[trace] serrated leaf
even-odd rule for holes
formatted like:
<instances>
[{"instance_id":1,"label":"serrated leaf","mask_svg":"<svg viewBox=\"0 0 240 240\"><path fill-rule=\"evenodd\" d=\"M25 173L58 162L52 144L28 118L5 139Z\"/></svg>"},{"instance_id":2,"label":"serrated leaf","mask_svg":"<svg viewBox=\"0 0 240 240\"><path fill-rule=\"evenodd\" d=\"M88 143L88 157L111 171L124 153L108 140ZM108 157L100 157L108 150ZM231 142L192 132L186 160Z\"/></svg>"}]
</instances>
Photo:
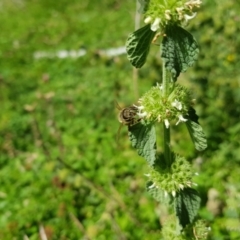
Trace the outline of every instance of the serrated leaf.
<instances>
[{"instance_id":1,"label":"serrated leaf","mask_svg":"<svg viewBox=\"0 0 240 240\"><path fill-rule=\"evenodd\" d=\"M129 137L133 147L137 149L138 154L146 159L148 163L152 166L154 164L156 157L156 136L155 129L154 125L150 124L144 124L140 122L140 123L134 125L129 127Z\"/></svg>"},{"instance_id":2,"label":"serrated leaf","mask_svg":"<svg viewBox=\"0 0 240 240\"><path fill-rule=\"evenodd\" d=\"M193 222L193 221L197 214L198 210L200 206L200 202L201 200L196 190L195 190L191 188L186 188L177 193L175 201L175 206L176 214L179 220L180 224L184 227L188 224Z\"/></svg>"},{"instance_id":3,"label":"serrated leaf","mask_svg":"<svg viewBox=\"0 0 240 240\"><path fill-rule=\"evenodd\" d=\"M163 39L161 47L161 56L165 61L165 66L172 74L174 80L176 80L180 73L186 71L188 67L192 66L197 58L199 51L197 43L191 34L179 26L173 25L166 28L166 35Z\"/></svg>"},{"instance_id":4,"label":"serrated leaf","mask_svg":"<svg viewBox=\"0 0 240 240\"><path fill-rule=\"evenodd\" d=\"M207 147L207 140L202 128L199 124L193 121L189 120L186 123L186 125L192 140L195 146L196 150L201 151L205 150Z\"/></svg>"},{"instance_id":5,"label":"serrated leaf","mask_svg":"<svg viewBox=\"0 0 240 240\"><path fill-rule=\"evenodd\" d=\"M150 24L147 25L130 34L127 40L126 45L127 56L130 62L133 66L137 68L141 68L144 64L146 61L147 56L149 52L150 46L151 43L155 35L155 31L154 33L150 28Z\"/></svg>"},{"instance_id":6,"label":"serrated leaf","mask_svg":"<svg viewBox=\"0 0 240 240\"><path fill-rule=\"evenodd\" d=\"M199 124L198 119L199 118L197 114L196 113L195 109L191 107L190 107L188 111L188 117L186 118L188 118L192 121L198 124Z\"/></svg>"}]
</instances>

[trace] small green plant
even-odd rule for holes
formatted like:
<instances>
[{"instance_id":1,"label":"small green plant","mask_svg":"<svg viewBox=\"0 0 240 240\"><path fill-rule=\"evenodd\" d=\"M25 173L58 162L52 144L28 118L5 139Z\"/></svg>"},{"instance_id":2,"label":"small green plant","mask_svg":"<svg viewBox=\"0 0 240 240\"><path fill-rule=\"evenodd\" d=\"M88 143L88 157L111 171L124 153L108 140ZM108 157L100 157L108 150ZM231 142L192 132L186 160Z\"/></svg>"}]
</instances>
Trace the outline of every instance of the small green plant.
<instances>
[{"instance_id":1,"label":"small green plant","mask_svg":"<svg viewBox=\"0 0 240 240\"><path fill-rule=\"evenodd\" d=\"M199 50L197 42L191 34L183 28L196 16L196 10L200 7L201 1L197 0L179 1L181 0L140 0L141 7L140 11L144 14L144 21L146 25L130 34L126 42L127 55L130 62L135 68L140 68L145 64L151 44L156 42L158 38L160 42L160 56L162 60L162 78L157 85L153 87L149 90L139 99L138 104L131 107L131 114L126 116L130 118L127 122L129 129L129 137L133 147L136 149L139 155L145 158L148 164L147 183L147 190L156 200L167 204L171 212L169 219L163 226L162 233L164 239L206 239L208 230L201 220L196 220L197 215L200 204L200 198L197 192L194 188L193 176L196 175L190 163L183 157L173 151L171 145L171 139L170 130L173 125L186 124L188 130L196 150L203 151L207 146L207 142L203 130L198 121L198 117L194 109L194 100L189 90L177 83L178 78L181 72L185 72L188 68L193 65L197 58ZM155 124L162 124L163 152L157 151Z\"/></svg>"}]
</instances>

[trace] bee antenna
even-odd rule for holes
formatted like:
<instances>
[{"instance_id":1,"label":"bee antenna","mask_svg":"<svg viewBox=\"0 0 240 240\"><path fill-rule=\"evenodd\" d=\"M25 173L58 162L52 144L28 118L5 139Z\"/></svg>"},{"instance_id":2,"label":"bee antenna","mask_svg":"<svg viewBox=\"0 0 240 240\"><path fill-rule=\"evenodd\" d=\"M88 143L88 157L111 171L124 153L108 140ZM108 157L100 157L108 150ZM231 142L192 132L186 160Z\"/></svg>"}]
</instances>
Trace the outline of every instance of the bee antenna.
<instances>
[{"instance_id":1,"label":"bee antenna","mask_svg":"<svg viewBox=\"0 0 240 240\"><path fill-rule=\"evenodd\" d=\"M122 109L116 100L115 101L115 105L118 110L121 110Z\"/></svg>"}]
</instances>

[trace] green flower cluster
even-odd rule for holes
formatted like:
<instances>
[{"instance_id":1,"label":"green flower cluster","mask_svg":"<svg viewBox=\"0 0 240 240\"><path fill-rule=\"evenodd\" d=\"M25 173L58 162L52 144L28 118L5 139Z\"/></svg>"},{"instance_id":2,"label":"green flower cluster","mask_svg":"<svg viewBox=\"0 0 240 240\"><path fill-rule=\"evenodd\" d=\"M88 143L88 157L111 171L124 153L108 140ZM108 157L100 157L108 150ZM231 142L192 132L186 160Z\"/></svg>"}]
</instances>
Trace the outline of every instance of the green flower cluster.
<instances>
[{"instance_id":1,"label":"green flower cluster","mask_svg":"<svg viewBox=\"0 0 240 240\"><path fill-rule=\"evenodd\" d=\"M145 18L144 22L147 24L151 23L151 29L152 31L156 31L159 29L163 28L170 23L171 23L179 25L186 25L190 19L193 19L196 15L195 9L200 7L200 6L202 2L201 0L189 0L185 1L177 0L147 0L149 1L144 0L146 1L141 1L142 7L145 11Z\"/></svg>"},{"instance_id":2,"label":"green flower cluster","mask_svg":"<svg viewBox=\"0 0 240 240\"><path fill-rule=\"evenodd\" d=\"M211 230L211 228L210 227L206 227L206 223L202 220L199 220L195 222L194 227L194 235L196 239L202 240L206 240L208 237L209 233Z\"/></svg>"},{"instance_id":3,"label":"green flower cluster","mask_svg":"<svg viewBox=\"0 0 240 240\"><path fill-rule=\"evenodd\" d=\"M167 220L163 223L162 230L162 236L164 240L184 240L186 239L184 235L183 236L182 228L179 223L178 218L177 220L176 216L170 215L165 219Z\"/></svg>"},{"instance_id":4,"label":"green flower cluster","mask_svg":"<svg viewBox=\"0 0 240 240\"><path fill-rule=\"evenodd\" d=\"M139 106L137 106L138 110L138 116L141 118L146 120L150 122L164 122L166 127L168 128L172 120L177 126L181 122L186 122L188 118L184 118L188 115L188 111L191 105L193 105L193 101L190 93L187 89L182 86L178 85L172 86L172 90L168 97L164 97L162 89L162 85L158 85L151 88L143 97L139 99Z\"/></svg>"},{"instance_id":5,"label":"green flower cluster","mask_svg":"<svg viewBox=\"0 0 240 240\"><path fill-rule=\"evenodd\" d=\"M177 155L174 156L174 161L169 169L168 167L162 169L151 167L149 173L145 175L148 177L150 182L152 182L152 185L148 186L149 189L154 188L164 191L164 194L166 198L170 192L174 198L179 190L185 189L183 188L188 187L192 187L193 183L192 182L192 178L194 174L192 170L192 168L189 162L184 158Z\"/></svg>"}]
</instances>

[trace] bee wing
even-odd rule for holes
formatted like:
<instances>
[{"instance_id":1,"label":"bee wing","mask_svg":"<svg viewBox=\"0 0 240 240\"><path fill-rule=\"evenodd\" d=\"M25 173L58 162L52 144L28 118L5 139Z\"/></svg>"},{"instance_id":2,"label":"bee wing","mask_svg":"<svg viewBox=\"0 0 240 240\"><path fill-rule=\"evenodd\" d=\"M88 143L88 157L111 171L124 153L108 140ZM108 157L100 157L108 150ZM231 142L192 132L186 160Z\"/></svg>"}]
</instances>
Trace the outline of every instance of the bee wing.
<instances>
[{"instance_id":1,"label":"bee wing","mask_svg":"<svg viewBox=\"0 0 240 240\"><path fill-rule=\"evenodd\" d=\"M116 137L116 142L119 143L119 138L120 134L123 124L120 124L120 125L117 132Z\"/></svg>"},{"instance_id":2,"label":"bee wing","mask_svg":"<svg viewBox=\"0 0 240 240\"><path fill-rule=\"evenodd\" d=\"M122 110L122 109L116 100L115 101L115 105L118 110Z\"/></svg>"}]
</instances>

